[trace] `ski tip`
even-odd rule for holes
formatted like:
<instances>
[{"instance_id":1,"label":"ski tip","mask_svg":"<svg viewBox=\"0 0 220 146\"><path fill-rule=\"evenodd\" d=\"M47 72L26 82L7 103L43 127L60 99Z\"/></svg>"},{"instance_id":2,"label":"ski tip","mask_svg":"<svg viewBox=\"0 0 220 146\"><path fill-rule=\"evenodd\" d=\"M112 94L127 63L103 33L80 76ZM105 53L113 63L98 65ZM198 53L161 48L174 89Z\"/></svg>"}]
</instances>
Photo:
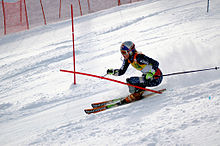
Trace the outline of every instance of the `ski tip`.
<instances>
[{"instance_id":1,"label":"ski tip","mask_svg":"<svg viewBox=\"0 0 220 146\"><path fill-rule=\"evenodd\" d=\"M98 103L94 103L90 105L94 108L95 108L103 106L104 106L109 102L102 102Z\"/></svg>"},{"instance_id":2,"label":"ski tip","mask_svg":"<svg viewBox=\"0 0 220 146\"><path fill-rule=\"evenodd\" d=\"M162 89L156 91L158 92L153 92L155 93L162 94L165 90L166 92L166 88Z\"/></svg>"},{"instance_id":3,"label":"ski tip","mask_svg":"<svg viewBox=\"0 0 220 146\"><path fill-rule=\"evenodd\" d=\"M168 89L165 88L160 90L159 89L160 94L161 94Z\"/></svg>"},{"instance_id":4,"label":"ski tip","mask_svg":"<svg viewBox=\"0 0 220 146\"><path fill-rule=\"evenodd\" d=\"M93 112L91 112L87 109L86 109L83 111L87 114L91 114Z\"/></svg>"},{"instance_id":5,"label":"ski tip","mask_svg":"<svg viewBox=\"0 0 220 146\"><path fill-rule=\"evenodd\" d=\"M106 110L106 106L103 106L99 107L90 109L86 109L84 110L86 114L98 113L99 112Z\"/></svg>"},{"instance_id":6,"label":"ski tip","mask_svg":"<svg viewBox=\"0 0 220 146\"><path fill-rule=\"evenodd\" d=\"M163 92L167 90L165 87L164 89L158 90L161 92Z\"/></svg>"}]
</instances>

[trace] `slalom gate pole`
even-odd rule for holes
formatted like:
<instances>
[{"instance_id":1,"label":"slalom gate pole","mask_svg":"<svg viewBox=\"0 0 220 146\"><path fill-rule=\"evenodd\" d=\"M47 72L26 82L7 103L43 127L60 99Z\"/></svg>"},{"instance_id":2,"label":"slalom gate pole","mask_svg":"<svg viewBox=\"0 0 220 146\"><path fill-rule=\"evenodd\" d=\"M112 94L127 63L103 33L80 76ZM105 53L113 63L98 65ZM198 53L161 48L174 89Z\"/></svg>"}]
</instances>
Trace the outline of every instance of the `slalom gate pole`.
<instances>
[{"instance_id":1,"label":"slalom gate pole","mask_svg":"<svg viewBox=\"0 0 220 146\"><path fill-rule=\"evenodd\" d=\"M78 72L71 71L65 70L61 70L59 71L64 72L76 74L84 75L93 77L103 79L114 82L130 86L141 89L146 91L155 92L153 93L163 94L161 92L145 88L140 87L138 86L132 85L127 83L112 79L101 76L99 76L91 74Z\"/></svg>"},{"instance_id":2,"label":"slalom gate pole","mask_svg":"<svg viewBox=\"0 0 220 146\"><path fill-rule=\"evenodd\" d=\"M73 10L73 6L71 3L71 13L72 27L72 35L73 49L73 68L75 73L76 68L75 65L76 67L75 63L76 57L75 59L76 54L75 56L75 50L74 37L74 21ZM74 73L74 86L76 83L76 74Z\"/></svg>"},{"instance_id":3,"label":"slalom gate pole","mask_svg":"<svg viewBox=\"0 0 220 146\"><path fill-rule=\"evenodd\" d=\"M220 67L214 67L212 68L202 69L198 70L186 71L173 73L162 75L163 76L170 76L184 74L196 72L199 72L211 70L216 70L220 69Z\"/></svg>"},{"instance_id":4,"label":"slalom gate pole","mask_svg":"<svg viewBox=\"0 0 220 146\"><path fill-rule=\"evenodd\" d=\"M2 7L4 20L4 35L6 35L6 16L5 9L4 0L2 0Z\"/></svg>"},{"instance_id":5,"label":"slalom gate pole","mask_svg":"<svg viewBox=\"0 0 220 146\"><path fill-rule=\"evenodd\" d=\"M209 11L209 0L207 2L207 14Z\"/></svg>"},{"instance_id":6,"label":"slalom gate pole","mask_svg":"<svg viewBox=\"0 0 220 146\"><path fill-rule=\"evenodd\" d=\"M80 0L78 0L80 10L80 14L82 17L83 13L82 15L82 9L81 5Z\"/></svg>"},{"instance_id":7,"label":"slalom gate pole","mask_svg":"<svg viewBox=\"0 0 220 146\"><path fill-rule=\"evenodd\" d=\"M26 0L24 0L24 5L25 11L26 21L27 29L29 29L29 23L27 11Z\"/></svg>"},{"instance_id":8,"label":"slalom gate pole","mask_svg":"<svg viewBox=\"0 0 220 146\"><path fill-rule=\"evenodd\" d=\"M44 24L47 25L46 21L46 17L44 12L43 3L42 5L42 0L40 0L40 3L41 7L44 20Z\"/></svg>"},{"instance_id":9,"label":"slalom gate pole","mask_svg":"<svg viewBox=\"0 0 220 146\"><path fill-rule=\"evenodd\" d=\"M59 6L60 4L59 9L59 18L61 18L61 11L62 5L61 7L62 0L60 0Z\"/></svg>"},{"instance_id":10,"label":"slalom gate pole","mask_svg":"<svg viewBox=\"0 0 220 146\"><path fill-rule=\"evenodd\" d=\"M20 24L22 24L22 1L20 0Z\"/></svg>"}]
</instances>

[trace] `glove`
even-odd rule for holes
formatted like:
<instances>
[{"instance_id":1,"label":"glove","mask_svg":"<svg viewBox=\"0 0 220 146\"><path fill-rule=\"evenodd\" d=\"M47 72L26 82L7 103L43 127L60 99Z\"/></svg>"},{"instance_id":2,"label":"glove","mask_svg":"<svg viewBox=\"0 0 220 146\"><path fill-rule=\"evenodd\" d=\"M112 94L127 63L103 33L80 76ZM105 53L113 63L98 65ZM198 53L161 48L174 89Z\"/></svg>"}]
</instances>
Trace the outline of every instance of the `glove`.
<instances>
[{"instance_id":1,"label":"glove","mask_svg":"<svg viewBox=\"0 0 220 146\"><path fill-rule=\"evenodd\" d=\"M111 75L118 76L118 69L108 69L107 72L107 74Z\"/></svg>"},{"instance_id":2,"label":"glove","mask_svg":"<svg viewBox=\"0 0 220 146\"><path fill-rule=\"evenodd\" d=\"M153 77L155 73L149 72L148 72L145 77L146 80L153 80L154 77Z\"/></svg>"},{"instance_id":3,"label":"glove","mask_svg":"<svg viewBox=\"0 0 220 146\"><path fill-rule=\"evenodd\" d=\"M114 69L108 69L107 72L107 74L112 75L114 74Z\"/></svg>"},{"instance_id":4,"label":"glove","mask_svg":"<svg viewBox=\"0 0 220 146\"><path fill-rule=\"evenodd\" d=\"M155 70L153 69L151 64L147 66L146 65L145 71L147 72L145 76L145 79L148 80L153 80L154 78Z\"/></svg>"}]
</instances>

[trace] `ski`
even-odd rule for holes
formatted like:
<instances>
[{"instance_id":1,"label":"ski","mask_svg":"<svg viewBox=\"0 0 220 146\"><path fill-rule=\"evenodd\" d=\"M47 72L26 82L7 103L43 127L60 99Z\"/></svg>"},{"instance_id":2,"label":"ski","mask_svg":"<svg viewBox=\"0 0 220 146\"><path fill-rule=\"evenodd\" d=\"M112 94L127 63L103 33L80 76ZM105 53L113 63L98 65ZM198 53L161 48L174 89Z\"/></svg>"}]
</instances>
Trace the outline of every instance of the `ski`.
<instances>
[{"instance_id":1,"label":"ski","mask_svg":"<svg viewBox=\"0 0 220 146\"><path fill-rule=\"evenodd\" d=\"M126 98L127 97L120 97L122 98L117 98L110 100L100 102L94 103L93 103L90 105L94 108L100 107L106 105L112 104L122 100ZM144 98L147 97L151 96L157 93L149 93L151 94L143 95ZM162 90L158 90L159 92L163 92L167 89L160 89Z\"/></svg>"},{"instance_id":2,"label":"ski","mask_svg":"<svg viewBox=\"0 0 220 146\"><path fill-rule=\"evenodd\" d=\"M101 106L96 108L88 109L86 109L84 110L86 114L88 114L100 112L108 109L122 105L121 103L120 105L120 101L119 103L115 103L108 105Z\"/></svg>"},{"instance_id":3,"label":"ski","mask_svg":"<svg viewBox=\"0 0 220 146\"><path fill-rule=\"evenodd\" d=\"M111 100L109 100L101 102L93 103L90 105L94 108L100 107L108 104L112 104L116 102L120 101L124 99L124 97L120 98L116 98Z\"/></svg>"},{"instance_id":4,"label":"ski","mask_svg":"<svg viewBox=\"0 0 220 146\"><path fill-rule=\"evenodd\" d=\"M99 113L97 112L105 111L105 110L120 106L123 105L128 104L130 103L122 103L121 101L127 97L123 97L125 98L118 98L110 100L97 103L93 103L92 106L94 107L90 109L86 109L84 110L86 114ZM143 98L141 99L146 98L154 95L157 93L149 93L151 94L143 95ZM162 92L166 91L166 89L165 89L162 89L157 91Z\"/></svg>"}]
</instances>

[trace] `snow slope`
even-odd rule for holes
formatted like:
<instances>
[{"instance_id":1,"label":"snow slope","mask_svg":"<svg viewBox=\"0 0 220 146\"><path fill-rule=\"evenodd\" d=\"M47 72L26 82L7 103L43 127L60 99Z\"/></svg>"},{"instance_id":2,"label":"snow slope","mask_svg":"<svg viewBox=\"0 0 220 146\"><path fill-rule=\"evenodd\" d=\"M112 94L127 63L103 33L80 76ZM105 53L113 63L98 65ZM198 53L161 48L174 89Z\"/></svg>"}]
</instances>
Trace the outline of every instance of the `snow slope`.
<instances>
[{"instance_id":1,"label":"snow slope","mask_svg":"<svg viewBox=\"0 0 220 146\"><path fill-rule=\"evenodd\" d=\"M165 77L161 85L155 89L165 88L169 90L162 94L127 105L97 114L86 115L83 110L90 107L90 103L128 95L128 90L126 86L99 79L77 75L77 85L73 85L73 75L58 71L62 69L72 70L72 46L71 23L69 20L64 22L41 27L28 31L10 35L0 38L0 145L150 145L220 145L220 71L210 71L177 76ZM103 76L108 68L119 68L122 64L119 48L122 41L131 40L135 43L138 50L159 61L164 74L172 72L220 66L220 7L220 1L213 0L210 5L210 12L206 14L206 1L198 0L179 1L175 0L146 0L142 2L122 6L102 11L75 19L76 71L90 73ZM122 81L131 76L141 75L141 73L130 67L124 76L119 77L107 76L110 78Z\"/></svg>"}]
</instances>

